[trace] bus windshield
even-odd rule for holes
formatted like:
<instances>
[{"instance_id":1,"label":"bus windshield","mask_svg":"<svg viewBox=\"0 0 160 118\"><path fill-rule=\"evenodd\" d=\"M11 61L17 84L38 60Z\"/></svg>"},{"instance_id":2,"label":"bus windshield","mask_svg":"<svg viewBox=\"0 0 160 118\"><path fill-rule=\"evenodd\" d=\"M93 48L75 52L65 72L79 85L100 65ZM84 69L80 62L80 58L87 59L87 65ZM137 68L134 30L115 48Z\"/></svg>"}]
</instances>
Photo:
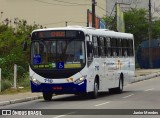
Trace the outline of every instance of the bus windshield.
<instances>
[{"instance_id":1,"label":"bus windshield","mask_svg":"<svg viewBox=\"0 0 160 118\"><path fill-rule=\"evenodd\" d=\"M84 41L80 40L72 39L57 39L59 40L54 39L51 39L47 40L41 40L33 41L31 44L31 67L33 67L35 69L60 69L77 68L82 68L85 64L85 50Z\"/></svg>"}]
</instances>

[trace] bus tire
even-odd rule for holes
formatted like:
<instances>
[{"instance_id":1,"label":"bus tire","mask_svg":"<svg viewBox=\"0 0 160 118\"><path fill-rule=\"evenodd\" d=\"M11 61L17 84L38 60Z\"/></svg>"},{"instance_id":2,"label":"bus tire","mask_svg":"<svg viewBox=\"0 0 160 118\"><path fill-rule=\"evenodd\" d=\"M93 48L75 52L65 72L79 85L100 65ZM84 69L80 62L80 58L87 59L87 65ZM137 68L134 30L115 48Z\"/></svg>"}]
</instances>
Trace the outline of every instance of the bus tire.
<instances>
[{"instance_id":1,"label":"bus tire","mask_svg":"<svg viewBox=\"0 0 160 118\"><path fill-rule=\"evenodd\" d=\"M119 86L118 87L109 89L109 93L112 94L119 94L123 92L123 81L122 77L123 79L122 75L119 80Z\"/></svg>"},{"instance_id":2,"label":"bus tire","mask_svg":"<svg viewBox=\"0 0 160 118\"><path fill-rule=\"evenodd\" d=\"M117 93L119 94L123 92L123 79L121 77L119 80L119 86L116 90Z\"/></svg>"},{"instance_id":3,"label":"bus tire","mask_svg":"<svg viewBox=\"0 0 160 118\"><path fill-rule=\"evenodd\" d=\"M96 99L98 96L98 84L96 80L94 83L94 90L91 94L91 98L94 99Z\"/></svg>"},{"instance_id":4,"label":"bus tire","mask_svg":"<svg viewBox=\"0 0 160 118\"><path fill-rule=\"evenodd\" d=\"M44 93L43 91L43 97L45 101L51 101L52 99L52 93Z\"/></svg>"}]
</instances>

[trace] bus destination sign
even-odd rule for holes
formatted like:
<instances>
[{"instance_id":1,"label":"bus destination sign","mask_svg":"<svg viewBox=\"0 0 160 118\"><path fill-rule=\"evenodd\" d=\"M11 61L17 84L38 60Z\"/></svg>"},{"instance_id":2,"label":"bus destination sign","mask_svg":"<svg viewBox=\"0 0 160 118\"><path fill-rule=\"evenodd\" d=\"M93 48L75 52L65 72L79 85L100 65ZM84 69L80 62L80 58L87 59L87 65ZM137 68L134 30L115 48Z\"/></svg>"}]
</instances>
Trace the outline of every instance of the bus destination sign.
<instances>
[{"instance_id":1,"label":"bus destination sign","mask_svg":"<svg viewBox=\"0 0 160 118\"><path fill-rule=\"evenodd\" d=\"M79 38L84 36L84 33L81 31L66 30L68 31L62 30L63 31L59 30L54 30L56 31L53 30L51 31L42 31L36 32L32 34L32 37L35 37L39 39L46 38Z\"/></svg>"},{"instance_id":2,"label":"bus destination sign","mask_svg":"<svg viewBox=\"0 0 160 118\"><path fill-rule=\"evenodd\" d=\"M44 31L42 32L38 32L38 37L41 38L55 37L65 37L66 33L65 35L65 31Z\"/></svg>"}]
</instances>

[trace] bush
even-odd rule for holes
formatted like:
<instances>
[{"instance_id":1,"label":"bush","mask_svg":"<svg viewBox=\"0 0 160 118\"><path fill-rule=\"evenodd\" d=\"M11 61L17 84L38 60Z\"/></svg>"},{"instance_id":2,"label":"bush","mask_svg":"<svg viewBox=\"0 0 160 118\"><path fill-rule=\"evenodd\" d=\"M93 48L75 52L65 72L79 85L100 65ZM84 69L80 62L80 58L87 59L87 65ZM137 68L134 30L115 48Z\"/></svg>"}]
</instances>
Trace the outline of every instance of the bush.
<instances>
[{"instance_id":1,"label":"bush","mask_svg":"<svg viewBox=\"0 0 160 118\"><path fill-rule=\"evenodd\" d=\"M18 83L17 81L18 86L27 87L31 86L30 85L29 75L30 74L26 73L20 78L19 79Z\"/></svg>"},{"instance_id":2,"label":"bush","mask_svg":"<svg viewBox=\"0 0 160 118\"><path fill-rule=\"evenodd\" d=\"M40 25L35 24L33 25L28 25L26 20L21 20L18 18L16 18L10 23L8 22L12 20L7 18L5 19L7 20L0 22L0 63L0 67L2 70L2 80L3 78L2 85L2 91L11 87L11 83L13 83L14 74L14 64L17 64L18 68L17 69L17 88L18 86L22 86L24 87L29 86L30 82L29 81L28 69L29 51L29 45L26 52L23 52L22 47L23 42L26 41L27 41L28 44L30 44L30 35L33 30L41 28ZM11 23L13 23L15 24L11 24Z\"/></svg>"},{"instance_id":3,"label":"bush","mask_svg":"<svg viewBox=\"0 0 160 118\"><path fill-rule=\"evenodd\" d=\"M1 83L1 90L3 91L9 88L11 88L12 85L10 81L6 79L7 80L3 80Z\"/></svg>"}]
</instances>

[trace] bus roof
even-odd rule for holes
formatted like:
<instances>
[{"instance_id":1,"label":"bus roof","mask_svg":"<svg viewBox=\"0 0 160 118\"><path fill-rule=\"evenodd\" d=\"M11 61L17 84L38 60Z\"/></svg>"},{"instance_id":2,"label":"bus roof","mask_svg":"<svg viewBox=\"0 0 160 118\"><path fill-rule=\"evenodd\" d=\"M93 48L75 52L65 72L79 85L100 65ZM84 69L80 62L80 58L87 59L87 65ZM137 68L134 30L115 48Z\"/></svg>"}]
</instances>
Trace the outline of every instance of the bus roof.
<instances>
[{"instance_id":1,"label":"bus roof","mask_svg":"<svg viewBox=\"0 0 160 118\"><path fill-rule=\"evenodd\" d=\"M42 31L57 30L78 30L82 31L86 34L92 35L105 36L109 37L122 38L133 39L133 34L129 33L125 33L112 31L107 29L97 29L90 27L76 26L68 26L66 27L61 27L53 28L39 29L33 31L32 34L33 32Z\"/></svg>"}]
</instances>

